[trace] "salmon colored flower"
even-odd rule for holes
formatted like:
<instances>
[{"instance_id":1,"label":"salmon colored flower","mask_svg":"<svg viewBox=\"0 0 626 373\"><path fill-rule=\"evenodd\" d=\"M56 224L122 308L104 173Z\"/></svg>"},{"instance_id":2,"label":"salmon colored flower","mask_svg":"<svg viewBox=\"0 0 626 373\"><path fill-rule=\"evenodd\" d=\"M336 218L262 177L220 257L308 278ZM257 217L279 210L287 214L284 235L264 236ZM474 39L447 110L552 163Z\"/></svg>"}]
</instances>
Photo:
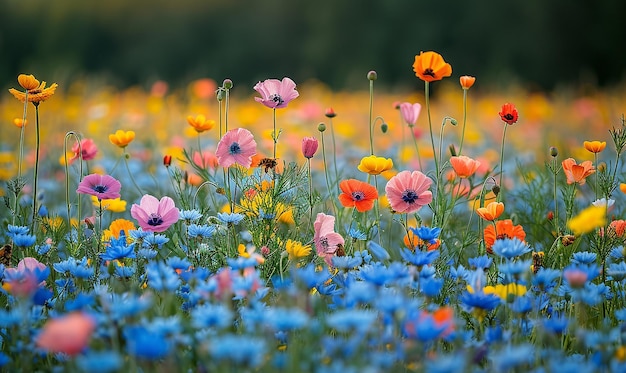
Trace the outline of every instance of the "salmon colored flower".
<instances>
[{"instance_id":1,"label":"salmon colored flower","mask_svg":"<svg viewBox=\"0 0 626 373\"><path fill-rule=\"evenodd\" d=\"M626 221L624 220L615 220L611 222L609 226L609 230L612 230L617 237L623 237L623 236L626 231Z\"/></svg>"},{"instance_id":2,"label":"salmon colored flower","mask_svg":"<svg viewBox=\"0 0 626 373\"><path fill-rule=\"evenodd\" d=\"M412 213L417 211L423 206L429 204L432 200L432 192L428 190L433 181L420 171L402 171L390 179L387 183L385 189L387 197L391 207L395 212L402 213Z\"/></svg>"},{"instance_id":3,"label":"salmon colored flower","mask_svg":"<svg viewBox=\"0 0 626 373\"><path fill-rule=\"evenodd\" d=\"M296 83L289 78L286 77L281 80L273 79L268 79L262 82L259 81L252 89L256 90L262 97L255 97L255 101L259 102L268 107L274 109L287 107L285 106L300 95L296 89Z\"/></svg>"},{"instance_id":4,"label":"salmon colored flower","mask_svg":"<svg viewBox=\"0 0 626 373\"><path fill-rule=\"evenodd\" d=\"M584 146L586 150L592 153L598 153L602 152L605 148L606 146L606 142L594 141L584 141Z\"/></svg>"},{"instance_id":5,"label":"salmon colored flower","mask_svg":"<svg viewBox=\"0 0 626 373\"><path fill-rule=\"evenodd\" d=\"M73 155L69 160L70 165L76 160L80 158L85 161L94 159L98 151L98 148L95 142L91 139L82 139L80 142L80 146L78 142L73 145L71 150Z\"/></svg>"},{"instance_id":6,"label":"salmon colored flower","mask_svg":"<svg viewBox=\"0 0 626 373\"><path fill-rule=\"evenodd\" d=\"M27 125L28 124L28 120L24 120L21 118L16 118L13 120L13 124L17 127L20 128Z\"/></svg>"},{"instance_id":7,"label":"salmon colored flower","mask_svg":"<svg viewBox=\"0 0 626 373\"><path fill-rule=\"evenodd\" d=\"M432 51L420 52L420 54L415 56L415 61L413 65L413 69L417 77L424 81L429 82L437 81L450 76L452 72L451 64L446 63L441 55Z\"/></svg>"},{"instance_id":8,"label":"salmon colored flower","mask_svg":"<svg viewBox=\"0 0 626 373\"><path fill-rule=\"evenodd\" d=\"M526 234L522 226L513 224L512 220L508 219L497 221L494 228L494 225L490 225L485 228L483 233L487 253L493 254L492 247L497 239L510 239L517 238L521 241L525 241Z\"/></svg>"},{"instance_id":9,"label":"salmon colored flower","mask_svg":"<svg viewBox=\"0 0 626 373\"><path fill-rule=\"evenodd\" d=\"M472 87L475 82L476 78L474 77L465 75L460 77L460 83L463 89L466 90L467 90Z\"/></svg>"},{"instance_id":10,"label":"salmon colored flower","mask_svg":"<svg viewBox=\"0 0 626 373\"><path fill-rule=\"evenodd\" d=\"M333 118L337 115L332 107L328 107L325 112L325 116L329 118Z\"/></svg>"},{"instance_id":11,"label":"salmon colored flower","mask_svg":"<svg viewBox=\"0 0 626 373\"><path fill-rule=\"evenodd\" d=\"M344 207L355 207L360 212L364 212L373 209L374 201L378 199L378 193L375 187L365 182L354 179L348 179L341 182L339 186L342 192L338 197Z\"/></svg>"},{"instance_id":12,"label":"salmon colored flower","mask_svg":"<svg viewBox=\"0 0 626 373\"><path fill-rule=\"evenodd\" d=\"M109 139L112 144L117 146L123 149L131 142L135 139L135 131L130 131L118 130L113 134L109 134Z\"/></svg>"},{"instance_id":13,"label":"salmon colored flower","mask_svg":"<svg viewBox=\"0 0 626 373\"><path fill-rule=\"evenodd\" d=\"M505 103L502 107L501 111L499 113L500 116L503 121L509 125L511 125L517 122L518 118L518 112L514 105L510 103Z\"/></svg>"},{"instance_id":14,"label":"salmon colored flower","mask_svg":"<svg viewBox=\"0 0 626 373\"><path fill-rule=\"evenodd\" d=\"M487 206L476 209L476 213L484 220L491 221L495 220L503 213L504 209L504 204L501 202L490 202Z\"/></svg>"},{"instance_id":15,"label":"salmon colored flower","mask_svg":"<svg viewBox=\"0 0 626 373\"><path fill-rule=\"evenodd\" d=\"M421 104L417 103L412 104L408 102L404 102L399 104L400 113L404 121L410 126L415 125L419 117L421 110Z\"/></svg>"},{"instance_id":16,"label":"salmon colored flower","mask_svg":"<svg viewBox=\"0 0 626 373\"><path fill-rule=\"evenodd\" d=\"M462 155L460 156L454 156L450 158L450 163L456 174L461 178L468 178L473 175L480 166L481 162L466 156Z\"/></svg>"},{"instance_id":17,"label":"salmon colored flower","mask_svg":"<svg viewBox=\"0 0 626 373\"><path fill-rule=\"evenodd\" d=\"M81 312L75 312L57 318L48 320L42 329L36 340L36 345L45 350L52 353L64 353L71 356L76 355L82 351L88 346L90 338L96 326L95 320L90 316Z\"/></svg>"},{"instance_id":18,"label":"salmon colored flower","mask_svg":"<svg viewBox=\"0 0 626 373\"><path fill-rule=\"evenodd\" d=\"M204 168L209 168L214 169L218 167L219 165L217 157L211 152L207 151L203 151L202 154L197 151L193 153L193 163L199 167Z\"/></svg>"},{"instance_id":19,"label":"salmon colored flower","mask_svg":"<svg viewBox=\"0 0 626 373\"><path fill-rule=\"evenodd\" d=\"M220 140L215 153L218 159L219 166L227 168L236 163L244 167L249 168L252 163L252 157L257 153L256 149L257 145L251 132L246 129L241 128L237 128L228 131Z\"/></svg>"},{"instance_id":20,"label":"salmon colored flower","mask_svg":"<svg viewBox=\"0 0 626 373\"><path fill-rule=\"evenodd\" d=\"M585 161L580 164L576 164L576 162L573 158L569 158L562 161L562 167L567 179L567 184L577 183L584 186L587 177L594 173L595 173L595 169L591 161Z\"/></svg>"},{"instance_id":21,"label":"salmon colored flower","mask_svg":"<svg viewBox=\"0 0 626 373\"><path fill-rule=\"evenodd\" d=\"M187 117L187 121L190 126L194 128L197 133L201 133L205 131L211 130L215 125L215 120L207 120L204 115L197 115L196 117L190 116Z\"/></svg>"},{"instance_id":22,"label":"salmon colored flower","mask_svg":"<svg viewBox=\"0 0 626 373\"><path fill-rule=\"evenodd\" d=\"M393 166L393 161L389 158L380 157L372 155L362 158L359 165L357 167L359 171L372 175L378 175L386 171L390 170Z\"/></svg>"},{"instance_id":23,"label":"salmon colored flower","mask_svg":"<svg viewBox=\"0 0 626 373\"><path fill-rule=\"evenodd\" d=\"M37 105L53 96L58 86L56 82L46 89L46 82L40 82L31 75L20 74L18 77L18 82L22 88L26 89L26 92L20 91L13 88L9 89L9 91L14 97L22 102L27 101Z\"/></svg>"}]
</instances>

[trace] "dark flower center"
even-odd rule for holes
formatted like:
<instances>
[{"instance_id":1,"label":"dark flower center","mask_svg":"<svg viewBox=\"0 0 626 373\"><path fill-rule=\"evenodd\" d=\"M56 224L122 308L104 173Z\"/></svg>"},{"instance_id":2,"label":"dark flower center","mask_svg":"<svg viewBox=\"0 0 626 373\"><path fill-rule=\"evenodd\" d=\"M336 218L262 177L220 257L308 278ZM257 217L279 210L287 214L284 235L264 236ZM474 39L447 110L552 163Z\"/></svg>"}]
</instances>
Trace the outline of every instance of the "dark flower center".
<instances>
[{"instance_id":1,"label":"dark flower center","mask_svg":"<svg viewBox=\"0 0 626 373\"><path fill-rule=\"evenodd\" d=\"M229 152L231 155L235 155L241 153L241 149L240 145L236 142L234 142L230 145Z\"/></svg>"},{"instance_id":2,"label":"dark flower center","mask_svg":"<svg viewBox=\"0 0 626 373\"><path fill-rule=\"evenodd\" d=\"M402 193L401 197L403 201L410 204L415 202L418 198L418 195L412 190L406 190Z\"/></svg>"},{"instance_id":3,"label":"dark flower center","mask_svg":"<svg viewBox=\"0 0 626 373\"><path fill-rule=\"evenodd\" d=\"M514 116L512 114L508 113L504 115L504 118L507 120L514 120Z\"/></svg>"},{"instance_id":4,"label":"dark flower center","mask_svg":"<svg viewBox=\"0 0 626 373\"><path fill-rule=\"evenodd\" d=\"M361 191L356 191L352 193L352 196L353 200L358 201L362 200L364 197L364 193Z\"/></svg>"},{"instance_id":5,"label":"dark flower center","mask_svg":"<svg viewBox=\"0 0 626 373\"><path fill-rule=\"evenodd\" d=\"M284 102L284 101L281 96L277 94L272 94L274 95L269 96L269 99L274 102L277 103L277 106L283 104Z\"/></svg>"},{"instance_id":6,"label":"dark flower center","mask_svg":"<svg viewBox=\"0 0 626 373\"><path fill-rule=\"evenodd\" d=\"M423 73L423 75L430 76L434 78L435 77L435 73L434 73L433 69L429 68L426 68Z\"/></svg>"},{"instance_id":7,"label":"dark flower center","mask_svg":"<svg viewBox=\"0 0 626 373\"><path fill-rule=\"evenodd\" d=\"M103 193L107 191L108 189L108 187L104 185L96 185L92 187L93 190L98 193Z\"/></svg>"},{"instance_id":8,"label":"dark flower center","mask_svg":"<svg viewBox=\"0 0 626 373\"><path fill-rule=\"evenodd\" d=\"M148 221L147 220L148 225L153 226L158 226L162 224L163 223L163 219L159 215L152 213L154 214L150 214L150 217Z\"/></svg>"}]
</instances>

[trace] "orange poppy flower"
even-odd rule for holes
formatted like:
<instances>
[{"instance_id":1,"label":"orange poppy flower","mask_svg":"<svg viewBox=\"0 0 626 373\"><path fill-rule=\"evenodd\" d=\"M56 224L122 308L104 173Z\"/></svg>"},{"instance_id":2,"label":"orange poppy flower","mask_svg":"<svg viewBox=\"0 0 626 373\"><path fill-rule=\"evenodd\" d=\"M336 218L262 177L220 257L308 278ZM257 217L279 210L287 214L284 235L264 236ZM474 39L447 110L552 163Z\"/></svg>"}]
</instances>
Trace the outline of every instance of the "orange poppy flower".
<instances>
[{"instance_id":1,"label":"orange poppy flower","mask_svg":"<svg viewBox=\"0 0 626 373\"><path fill-rule=\"evenodd\" d=\"M496 219L503 213L504 209L504 204L501 202L490 202L487 206L476 209L476 213L483 219L488 221L492 221Z\"/></svg>"},{"instance_id":2,"label":"orange poppy flower","mask_svg":"<svg viewBox=\"0 0 626 373\"><path fill-rule=\"evenodd\" d=\"M452 167L456 173L460 178L468 178L474 174L479 167L481 163L478 161L466 156L462 155L460 156L454 156L450 158L450 163Z\"/></svg>"},{"instance_id":3,"label":"orange poppy flower","mask_svg":"<svg viewBox=\"0 0 626 373\"><path fill-rule=\"evenodd\" d=\"M449 77L453 71L450 64L446 63L441 55L432 51L427 52L420 52L420 54L415 56L415 61L413 65L413 69L417 77L424 81L429 82L438 81L445 77Z\"/></svg>"},{"instance_id":4,"label":"orange poppy flower","mask_svg":"<svg viewBox=\"0 0 626 373\"><path fill-rule=\"evenodd\" d=\"M199 133L212 129L215 125L215 121L213 120L207 120L205 116L203 115L198 115L194 118L193 116L188 116L187 119L189 125L191 126Z\"/></svg>"},{"instance_id":5,"label":"orange poppy flower","mask_svg":"<svg viewBox=\"0 0 626 373\"><path fill-rule=\"evenodd\" d=\"M467 90L472 87L475 82L476 78L474 77L465 75L460 77L460 83L463 89L466 90Z\"/></svg>"},{"instance_id":6,"label":"orange poppy flower","mask_svg":"<svg viewBox=\"0 0 626 373\"><path fill-rule=\"evenodd\" d=\"M605 148L606 146L606 142L594 141L584 141L584 145L585 149L592 153L598 153L602 152Z\"/></svg>"},{"instance_id":7,"label":"orange poppy flower","mask_svg":"<svg viewBox=\"0 0 626 373\"><path fill-rule=\"evenodd\" d=\"M27 92L20 91L13 88L9 89L9 91L14 97L22 102L28 101L36 105L44 101L53 96L59 84L54 83L50 87L46 88L46 82L40 82L31 75L20 74L18 77L18 82L22 88L24 88Z\"/></svg>"},{"instance_id":8,"label":"orange poppy flower","mask_svg":"<svg viewBox=\"0 0 626 373\"><path fill-rule=\"evenodd\" d=\"M355 207L360 212L364 212L373 209L374 201L378 199L378 192L375 187L365 182L354 179L349 179L341 182L339 186L342 192L338 197L344 207Z\"/></svg>"},{"instance_id":9,"label":"orange poppy flower","mask_svg":"<svg viewBox=\"0 0 626 373\"><path fill-rule=\"evenodd\" d=\"M490 225L485 228L483 233L487 253L493 254L492 247L497 239L510 239L517 238L521 241L524 241L526 234L522 226L520 225L513 225L512 220L508 219L503 220L499 221L494 225Z\"/></svg>"},{"instance_id":10,"label":"orange poppy flower","mask_svg":"<svg viewBox=\"0 0 626 373\"><path fill-rule=\"evenodd\" d=\"M509 125L511 125L517 122L518 118L518 112L514 105L510 103L505 103L502 107L500 112L499 113L500 116L503 121Z\"/></svg>"},{"instance_id":11,"label":"orange poppy flower","mask_svg":"<svg viewBox=\"0 0 626 373\"><path fill-rule=\"evenodd\" d=\"M576 162L573 158L569 158L562 161L562 167L567 179L567 183L570 184L577 183L581 185L584 185L586 181L585 179L592 174L595 173L595 169L591 161L585 161L580 164L576 164Z\"/></svg>"},{"instance_id":12,"label":"orange poppy flower","mask_svg":"<svg viewBox=\"0 0 626 373\"><path fill-rule=\"evenodd\" d=\"M109 139L112 144L117 146L123 149L124 148L131 142L134 140L135 136L135 132L133 131L128 131L118 130L114 133L116 134L111 134L109 135Z\"/></svg>"}]
</instances>

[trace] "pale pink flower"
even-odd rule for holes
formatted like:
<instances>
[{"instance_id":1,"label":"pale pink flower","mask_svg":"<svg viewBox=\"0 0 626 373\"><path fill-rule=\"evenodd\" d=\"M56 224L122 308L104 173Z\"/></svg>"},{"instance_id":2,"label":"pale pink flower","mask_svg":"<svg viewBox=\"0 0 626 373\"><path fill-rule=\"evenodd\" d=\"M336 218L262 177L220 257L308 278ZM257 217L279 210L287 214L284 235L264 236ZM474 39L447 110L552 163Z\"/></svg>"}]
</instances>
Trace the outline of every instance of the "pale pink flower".
<instances>
[{"instance_id":1,"label":"pale pink flower","mask_svg":"<svg viewBox=\"0 0 626 373\"><path fill-rule=\"evenodd\" d=\"M216 156L212 152L204 151L201 153L196 151L193 155L193 161L196 166L203 168L209 168L214 169L218 167L218 161Z\"/></svg>"},{"instance_id":2,"label":"pale pink flower","mask_svg":"<svg viewBox=\"0 0 626 373\"><path fill-rule=\"evenodd\" d=\"M15 268L6 268L4 272L4 288L10 293L15 296L24 297L30 297L36 292L39 287L46 285L45 279L48 275L47 266L36 259L32 257L24 257Z\"/></svg>"},{"instance_id":3,"label":"pale pink flower","mask_svg":"<svg viewBox=\"0 0 626 373\"><path fill-rule=\"evenodd\" d=\"M332 259L339 246L343 246L345 242L343 237L334 231L335 217L322 213L318 213L314 225L314 242L318 255L324 258L325 262L330 266L332 263Z\"/></svg>"},{"instance_id":4,"label":"pale pink flower","mask_svg":"<svg viewBox=\"0 0 626 373\"><path fill-rule=\"evenodd\" d=\"M289 78L285 77L282 81L275 79L268 79L262 82L259 82L253 87L262 97L255 97L256 101L261 103L266 106L273 109L286 107L288 103L298 97L299 93L296 89L296 83Z\"/></svg>"},{"instance_id":5,"label":"pale pink flower","mask_svg":"<svg viewBox=\"0 0 626 373\"><path fill-rule=\"evenodd\" d=\"M120 197L121 183L110 175L91 174L84 177L80 183L76 191L77 193L88 194L96 197L100 200L107 199L115 199Z\"/></svg>"},{"instance_id":6,"label":"pale pink flower","mask_svg":"<svg viewBox=\"0 0 626 373\"><path fill-rule=\"evenodd\" d=\"M432 192L428 190L433 181L420 171L402 171L390 179L385 187L386 195L391 207L395 212L402 213L412 213L417 211L423 206L429 204L432 200Z\"/></svg>"},{"instance_id":7,"label":"pale pink flower","mask_svg":"<svg viewBox=\"0 0 626 373\"><path fill-rule=\"evenodd\" d=\"M173 224L179 220L179 211L175 206L174 202L171 198L166 196L159 200L154 196L146 194L142 197L139 205L133 204L131 208L131 216L138 221L139 225L144 231L157 232L162 232L168 229Z\"/></svg>"},{"instance_id":8,"label":"pale pink flower","mask_svg":"<svg viewBox=\"0 0 626 373\"><path fill-rule=\"evenodd\" d=\"M219 166L226 168L236 163L244 167L249 168L252 162L252 156L256 154L256 149L257 145L251 132L242 128L237 128L227 132L220 140L217 147L216 154Z\"/></svg>"},{"instance_id":9,"label":"pale pink flower","mask_svg":"<svg viewBox=\"0 0 626 373\"><path fill-rule=\"evenodd\" d=\"M81 352L88 346L90 338L96 326L94 319L85 313L79 312L75 312L57 318L48 320L42 329L36 340L36 345L41 348L49 352L56 353L64 353L68 355L75 355Z\"/></svg>"},{"instance_id":10,"label":"pale pink flower","mask_svg":"<svg viewBox=\"0 0 626 373\"><path fill-rule=\"evenodd\" d=\"M408 102L400 103L400 109L401 115L404 120L407 124L411 126L416 124L417 120L419 117L421 110L421 104L417 103L412 104Z\"/></svg>"}]
</instances>

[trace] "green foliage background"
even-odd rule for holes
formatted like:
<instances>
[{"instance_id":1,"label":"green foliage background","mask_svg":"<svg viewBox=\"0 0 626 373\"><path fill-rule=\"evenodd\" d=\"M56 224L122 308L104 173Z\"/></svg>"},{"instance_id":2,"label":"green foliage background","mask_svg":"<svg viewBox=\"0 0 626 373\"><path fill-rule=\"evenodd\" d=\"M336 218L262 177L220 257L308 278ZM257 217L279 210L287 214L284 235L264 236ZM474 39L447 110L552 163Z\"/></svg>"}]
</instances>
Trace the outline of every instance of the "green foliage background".
<instances>
[{"instance_id":1,"label":"green foliage background","mask_svg":"<svg viewBox=\"0 0 626 373\"><path fill-rule=\"evenodd\" d=\"M199 77L211 77L219 81L226 77L248 84L270 77L290 76L297 82L317 78L335 89L360 87L367 70L377 70L382 84L392 87L412 85L411 68L414 56L421 50L436 50L452 63L454 75L470 74L480 77L481 82L502 86L521 81L536 89L551 89L561 84L581 84L608 85L620 83L624 77L626 28L623 23L626 5L623 0L573 0L477 1L457 0L435 1L367 0L268 0L260 1L238 0L225 1L211 0L0 0L0 87L11 86L17 73L26 72L60 82L85 75L98 76L119 86L148 83L160 78L177 85Z\"/></svg>"}]
</instances>

